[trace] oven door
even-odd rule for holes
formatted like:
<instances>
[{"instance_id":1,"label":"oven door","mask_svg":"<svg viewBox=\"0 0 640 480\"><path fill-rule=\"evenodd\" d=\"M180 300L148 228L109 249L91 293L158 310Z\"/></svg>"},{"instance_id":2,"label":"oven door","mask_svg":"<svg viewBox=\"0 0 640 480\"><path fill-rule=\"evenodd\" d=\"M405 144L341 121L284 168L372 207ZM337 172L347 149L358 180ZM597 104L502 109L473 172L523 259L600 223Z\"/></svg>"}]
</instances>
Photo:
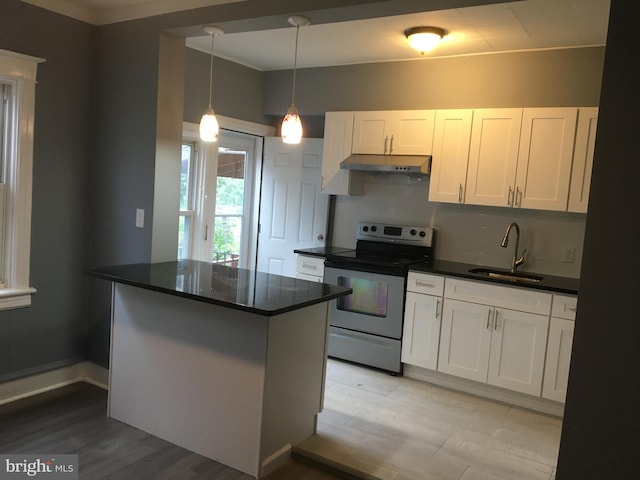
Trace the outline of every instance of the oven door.
<instances>
[{"instance_id":1,"label":"oven door","mask_svg":"<svg viewBox=\"0 0 640 480\"><path fill-rule=\"evenodd\" d=\"M397 339L401 339L402 331L403 311L405 280L404 276L396 276L353 270L345 268L325 267L323 282L347 287L353 290L351 294L331 301L330 308L330 326L343 328Z\"/></svg>"}]
</instances>

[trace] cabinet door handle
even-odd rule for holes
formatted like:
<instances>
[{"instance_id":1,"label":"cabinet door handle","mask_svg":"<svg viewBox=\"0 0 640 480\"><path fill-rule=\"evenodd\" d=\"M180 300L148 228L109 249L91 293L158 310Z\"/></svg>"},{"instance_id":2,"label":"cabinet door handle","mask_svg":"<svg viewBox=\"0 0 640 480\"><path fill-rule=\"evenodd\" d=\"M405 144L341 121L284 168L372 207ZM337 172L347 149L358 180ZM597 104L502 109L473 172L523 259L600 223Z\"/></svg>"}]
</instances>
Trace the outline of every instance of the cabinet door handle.
<instances>
[{"instance_id":1,"label":"cabinet door handle","mask_svg":"<svg viewBox=\"0 0 640 480\"><path fill-rule=\"evenodd\" d=\"M487 323L486 327L489 331L491 328L491 318L492 310L490 307L488 310Z\"/></svg>"},{"instance_id":2,"label":"cabinet door handle","mask_svg":"<svg viewBox=\"0 0 640 480\"><path fill-rule=\"evenodd\" d=\"M207 241L208 239L208 224L205 224L204 241Z\"/></svg>"},{"instance_id":3,"label":"cabinet door handle","mask_svg":"<svg viewBox=\"0 0 640 480\"><path fill-rule=\"evenodd\" d=\"M433 283L420 280L416 280L415 283L416 286L419 286L433 288L435 287L435 284Z\"/></svg>"},{"instance_id":4,"label":"cabinet door handle","mask_svg":"<svg viewBox=\"0 0 640 480\"><path fill-rule=\"evenodd\" d=\"M387 146L388 140L388 136L385 136L384 141L383 154L386 154L387 152Z\"/></svg>"},{"instance_id":5,"label":"cabinet door handle","mask_svg":"<svg viewBox=\"0 0 640 480\"><path fill-rule=\"evenodd\" d=\"M304 263L303 261L302 266L305 269L317 270L317 266L313 264Z\"/></svg>"},{"instance_id":6,"label":"cabinet door handle","mask_svg":"<svg viewBox=\"0 0 640 480\"><path fill-rule=\"evenodd\" d=\"M497 330L498 328L498 314L499 312L497 308L494 312L494 330Z\"/></svg>"},{"instance_id":7,"label":"cabinet door handle","mask_svg":"<svg viewBox=\"0 0 640 480\"><path fill-rule=\"evenodd\" d=\"M436 307L435 316L436 320L439 319L440 315L439 313L440 311L440 299L436 299Z\"/></svg>"},{"instance_id":8,"label":"cabinet door handle","mask_svg":"<svg viewBox=\"0 0 640 480\"><path fill-rule=\"evenodd\" d=\"M522 194L523 192L518 188L520 187L516 187L515 202L515 206L517 207L521 207L522 203Z\"/></svg>"},{"instance_id":9,"label":"cabinet door handle","mask_svg":"<svg viewBox=\"0 0 640 480\"><path fill-rule=\"evenodd\" d=\"M513 206L514 196L514 192L512 187L510 185L509 187L508 200L507 204L510 208L511 207Z\"/></svg>"},{"instance_id":10,"label":"cabinet door handle","mask_svg":"<svg viewBox=\"0 0 640 480\"><path fill-rule=\"evenodd\" d=\"M395 136L391 135L390 143L389 154L392 154L393 150L393 147L394 137Z\"/></svg>"},{"instance_id":11,"label":"cabinet door handle","mask_svg":"<svg viewBox=\"0 0 640 480\"><path fill-rule=\"evenodd\" d=\"M566 308L570 311L575 313L577 311L577 307L575 306L569 306Z\"/></svg>"},{"instance_id":12,"label":"cabinet door handle","mask_svg":"<svg viewBox=\"0 0 640 480\"><path fill-rule=\"evenodd\" d=\"M459 203L463 203L463 188L461 182L459 185L459 197L458 199Z\"/></svg>"}]
</instances>

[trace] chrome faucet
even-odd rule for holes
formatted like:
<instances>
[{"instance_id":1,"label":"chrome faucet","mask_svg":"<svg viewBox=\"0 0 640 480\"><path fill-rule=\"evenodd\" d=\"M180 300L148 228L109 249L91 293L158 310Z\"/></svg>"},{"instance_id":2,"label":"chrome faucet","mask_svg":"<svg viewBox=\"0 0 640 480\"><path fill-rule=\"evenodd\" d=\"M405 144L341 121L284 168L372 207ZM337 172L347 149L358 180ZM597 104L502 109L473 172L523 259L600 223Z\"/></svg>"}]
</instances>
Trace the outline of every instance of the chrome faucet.
<instances>
[{"instance_id":1,"label":"chrome faucet","mask_svg":"<svg viewBox=\"0 0 640 480\"><path fill-rule=\"evenodd\" d=\"M519 227L517 223L513 222L507 228L504 235L500 245L501 247L506 248L508 245L509 234L510 234L512 228L515 227L516 233L516 240L514 256L512 261L511 272L515 274L518 267L525 262L525 257L526 249L524 249L520 258L518 258L518 248L520 235L520 231Z\"/></svg>"}]
</instances>

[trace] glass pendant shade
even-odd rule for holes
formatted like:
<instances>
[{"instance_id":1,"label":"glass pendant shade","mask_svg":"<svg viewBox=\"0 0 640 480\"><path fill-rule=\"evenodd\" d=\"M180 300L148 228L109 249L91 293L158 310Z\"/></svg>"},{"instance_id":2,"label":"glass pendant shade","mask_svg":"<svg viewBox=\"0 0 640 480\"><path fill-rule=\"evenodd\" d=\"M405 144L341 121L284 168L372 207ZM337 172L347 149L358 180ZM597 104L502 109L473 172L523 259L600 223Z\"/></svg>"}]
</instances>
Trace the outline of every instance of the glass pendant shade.
<instances>
[{"instance_id":1,"label":"glass pendant shade","mask_svg":"<svg viewBox=\"0 0 640 480\"><path fill-rule=\"evenodd\" d=\"M301 121L297 109L293 106L289 108L283 120L281 128L281 135L284 143L291 144L299 144L301 140L303 132Z\"/></svg>"},{"instance_id":2,"label":"glass pendant shade","mask_svg":"<svg viewBox=\"0 0 640 480\"><path fill-rule=\"evenodd\" d=\"M219 129L219 125L213 109L210 106L205 112L202 117L200 123L199 131L201 140L205 142L216 142L218 139Z\"/></svg>"},{"instance_id":3,"label":"glass pendant shade","mask_svg":"<svg viewBox=\"0 0 640 480\"><path fill-rule=\"evenodd\" d=\"M281 136L284 143L291 144L300 144L303 132L301 121L297 110L295 106L295 93L297 66L298 44L299 30L301 26L305 26L310 24L309 18L299 15L293 15L288 18L288 22L292 25L296 26L296 31L294 57L293 79L292 88L292 98L291 105L284 118L281 127Z\"/></svg>"}]
</instances>

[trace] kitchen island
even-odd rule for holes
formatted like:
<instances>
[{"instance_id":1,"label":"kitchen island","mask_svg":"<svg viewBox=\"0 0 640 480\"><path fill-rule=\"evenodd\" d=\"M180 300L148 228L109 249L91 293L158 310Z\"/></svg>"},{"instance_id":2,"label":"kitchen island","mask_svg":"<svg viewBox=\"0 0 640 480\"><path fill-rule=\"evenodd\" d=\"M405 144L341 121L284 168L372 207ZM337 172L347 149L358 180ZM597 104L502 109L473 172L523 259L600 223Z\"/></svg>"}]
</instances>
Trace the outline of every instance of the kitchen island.
<instances>
[{"instance_id":1,"label":"kitchen island","mask_svg":"<svg viewBox=\"0 0 640 480\"><path fill-rule=\"evenodd\" d=\"M87 271L89 275L112 282L112 319L108 416L258 478L269 473L288 457L291 447L315 432L317 414L322 410L325 376L328 321L328 301L350 293L351 289L197 261L182 260L171 262L100 267Z\"/></svg>"}]
</instances>

